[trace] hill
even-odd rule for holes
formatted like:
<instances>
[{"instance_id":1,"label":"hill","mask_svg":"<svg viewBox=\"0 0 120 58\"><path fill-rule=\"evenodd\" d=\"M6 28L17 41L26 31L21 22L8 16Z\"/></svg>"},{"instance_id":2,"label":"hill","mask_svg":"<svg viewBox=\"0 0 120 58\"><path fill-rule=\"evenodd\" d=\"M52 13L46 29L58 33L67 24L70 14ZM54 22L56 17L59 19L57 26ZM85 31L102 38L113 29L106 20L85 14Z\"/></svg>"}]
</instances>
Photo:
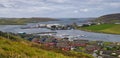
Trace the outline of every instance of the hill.
<instances>
[{"instance_id":1,"label":"hill","mask_svg":"<svg viewBox=\"0 0 120 58\"><path fill-rule=\"evenodd\" d=\"M56 21L56 19L50 18L0 18L0 25L19 25L23 24L32 23L43 22L52 21ZM6 22L7 22L7 23L6 24Z\"/></svg>"},{"instance_id":2,"label":"hill","mask_svg":"<svg viewBox=\"0 0 120 58\"><path fill-rule=\"evenodd\" d=\"M89 26L82 27L78 27L78 29L87 31L98 32L102 33L100 32L105 33L118 34L120 34L120 28L119 30L120 26L120 13L115 13L117 14L112 14L104 15L93 20L92 19L93 25L92 24ZM100 23L102 24L96 24L96 22ZM95 23L95 24L94 25L94 23Z\"/></svg>"},{"instance_id":3,"label":"hill","mask_svg":"<svg viewBox=\"0 0 120 58\"><path fill-rule=\"evenodd\" d=\"M103 16L96 18L98 19L92 20L96 22L107 23L120 23L120 13L115 13L117 14L113 14L103 15Z\"/></svg>"},{"instance_id":4,"label":"hill","mask_svg":"<svg viewBox=\"0 0 120 58\"><path fill-rule=\"evenodd\" d=\"M83 53L71 52L73 51L69 52L63 51L56 49L52 49L54 48L50 49L48 48L38 44L32 43L19 37L18 35L15 36L9 33L6 33L0 32L0 58L93 58L91 56Z\"/></svg>"}]
</instances>

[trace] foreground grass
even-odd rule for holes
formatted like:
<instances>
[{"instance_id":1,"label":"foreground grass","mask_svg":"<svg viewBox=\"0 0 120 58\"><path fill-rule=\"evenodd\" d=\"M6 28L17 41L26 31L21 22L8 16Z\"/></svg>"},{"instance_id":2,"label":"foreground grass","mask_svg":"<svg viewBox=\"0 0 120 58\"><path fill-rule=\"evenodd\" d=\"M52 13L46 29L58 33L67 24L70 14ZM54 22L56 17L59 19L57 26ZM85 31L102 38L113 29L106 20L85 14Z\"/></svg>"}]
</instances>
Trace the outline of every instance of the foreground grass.
<instances>
[{"instance_id":1,"label":"foreground grass","mask_svg":"<svg viewBox=\"0 0 120 58\"><path fill-rule=\"evenodd\" d=\"M9 38L6 33L0 33L0 58L92 58L90 55L82 53L77 53L72 51L70 52L63 51L53 48L43 47L45 46L41 45L33 43L30 42L20 38L18 36L14 36L9 34Z\"/></svg>"},{"instance_id":2,"label":"foreground grass","mask_svg":"<svg viewBox=\"0 0 120 58\"><path fill-rule=\"evenodd\" d=\"M86 27L79 27L78 29L89 31L96 32L108 33L115 34L120 34L120 31L119 27L120 29L120 24L103 24L99 25L94 25Z\"/></svg>"},{"instance_id":3,"label":"foreground grass","mask_svg":"<svg viewBox=\"0 0 120 58\"><path fill-rule=\"evenodd\" d=\"M25 42L14 42L6 39L2 37L0 37L0 58L70 58L72 57L61 55L63 54L53 52L47 51L33 47L30 46L32 45Z\"/></svg>"}]
</instances>

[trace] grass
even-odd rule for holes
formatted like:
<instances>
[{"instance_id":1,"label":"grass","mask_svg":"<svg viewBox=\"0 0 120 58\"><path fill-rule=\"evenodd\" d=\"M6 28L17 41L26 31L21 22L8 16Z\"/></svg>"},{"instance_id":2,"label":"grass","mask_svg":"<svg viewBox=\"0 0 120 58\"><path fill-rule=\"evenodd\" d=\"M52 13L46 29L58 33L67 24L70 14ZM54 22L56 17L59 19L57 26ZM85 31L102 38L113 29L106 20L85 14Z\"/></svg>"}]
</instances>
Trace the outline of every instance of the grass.
<instances>
[{"instance_id":1,"label":"grass","mask_svg":"<svg viewBox=\"0 0 120 58\"><path fill-rule=\"evenodd\" d=\"M105 29L100 31L104 32L108 32L111 33L120 34L120 25L116 25L111 28Z\"/></svg>"},{"instance_id":2,"label":"grass","mask_svg":"<svg viewBox=\"0 0 120 58\"><path fill-rule=\"evenodd\" d=\"M99 32L107 33L116 34L120 34L120 30L119 27L120 29L120 24L102 24L100 25L92 25L92 26L77 28L79 29L86 30L86 31Z\"/></svg>"},{"instance_id":3,"label":"grass","mask_svg":"<svg viewBox=\"0 0 120 58\"><path fill-rule=\"evenodd\" d=\"M53 48L51 49L47 47L45 47L42 45L36 44L23 39L17 36L16 36L9 34L9 39L7 33L4 33L0 32L0 58L91 58L93 57L89 55L84 53L77 53L72 51L68 52L63 51Z\"/></svg>"},{"instance_id":4,"label":"grass","mask_svg":"<svg viewBox=\"0 0 120 58\"><path fill-rule=\"evenodd\" d=\"M30 47L31 44L28 44L24 42L25 43L19 42L14 42L1 37L0 38L0 58L72 58L68 56L64 56L63 54L53 52L47 51L33 47Z\"/></svg>"}]
</instances>

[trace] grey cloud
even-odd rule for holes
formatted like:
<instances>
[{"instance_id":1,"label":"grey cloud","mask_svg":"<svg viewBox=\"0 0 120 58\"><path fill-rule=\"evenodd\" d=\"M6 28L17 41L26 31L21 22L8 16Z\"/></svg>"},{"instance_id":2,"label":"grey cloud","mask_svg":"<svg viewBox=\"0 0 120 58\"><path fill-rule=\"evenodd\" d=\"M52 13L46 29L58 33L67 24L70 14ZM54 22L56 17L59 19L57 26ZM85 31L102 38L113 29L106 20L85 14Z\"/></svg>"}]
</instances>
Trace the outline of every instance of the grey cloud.
<instances>
[{"instance_id":1,"label":"grey cloud","mask_svg":"<svg viewBox=\"0 0 120 58\"><path fill-rule=\"evenodd\" d=\"M93 13L93 14L97 12L100 14L98 15L102 14L98 12L101 11L105 11L105 13L120 12L119 10L117 10L115 9L120 9L120 0L1 0L0 3L0 13L1 11L0 15L11 16L17 14L19 15L17 16L27 16L25 15L30 16L48 16L55 17L53 16L60 17L58 16L63 17L59 15L63 15L67 17L72 16L74 17L74 15L81 15L79 16L80 18L82 13L84 15L86 14ZM12 12L12 15L7 14L9 13L11 14ZM111 10L110 10L108 9L113 9ZM114 10L115 11L111 11L113 10ZM48 15L51 14L53 15Z\"/></svg>"}]
</instances>

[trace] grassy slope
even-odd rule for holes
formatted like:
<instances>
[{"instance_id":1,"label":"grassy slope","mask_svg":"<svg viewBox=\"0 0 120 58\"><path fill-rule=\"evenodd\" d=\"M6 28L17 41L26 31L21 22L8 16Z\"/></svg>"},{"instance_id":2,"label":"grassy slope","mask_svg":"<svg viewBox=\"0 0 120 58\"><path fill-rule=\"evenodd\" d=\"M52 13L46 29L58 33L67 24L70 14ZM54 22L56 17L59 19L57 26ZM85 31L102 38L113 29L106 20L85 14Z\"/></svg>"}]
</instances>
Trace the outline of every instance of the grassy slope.
<instances>
[{"instance_id":1,"label":"grassy slope","mask_svg":"<svg viewBox=\"0 0 120 58\"><path fill-rule=\"evenodd\" d=\"M0 37L0 58L71 58L67 56L65 56L62 54L53 52L47 51L33 47L31 47L31 44L29 44L23 41L24 42L14 42L10 40L6 39L2 37Z\"/></svg>"},{"instance_id":2,"label":"grassy slope","mask_svg":"<svg viewBox=\"0 0 120 58\"><path fill-rule=\"evenodd\" d=\"M119 27L120 29L120 24L103 24L99 25L95 25L87 27L83 27L82 29L84 30L96 32L102 32L107 33L120 34L120 30Z\"/></svg>"},{"instance_id":3,"label":"grassy slope","mask_svg":"<svg viewBox=\"0 0 120 58\"><path fill-rule=\"evenodd\" d=\"M91 56L83 53L77 53L79 54L72 52L74 53L68 53L70 52L67 53L63 52L62 54L61 51L59 53L55 51L60 51L58 50L53 50L55 49L51 50L50 50L46 48L44 48L40 45L33 43L30 42L22 39L16 36L8 35L10 36L8 40L7 36L8 38L7 34L4 34L4 36L1 32L0 35L2 34L2 36L0 36L0 58L77 58L78 55L79 57L80 58L93 58Z\"/></svg>"}]
</instances>

